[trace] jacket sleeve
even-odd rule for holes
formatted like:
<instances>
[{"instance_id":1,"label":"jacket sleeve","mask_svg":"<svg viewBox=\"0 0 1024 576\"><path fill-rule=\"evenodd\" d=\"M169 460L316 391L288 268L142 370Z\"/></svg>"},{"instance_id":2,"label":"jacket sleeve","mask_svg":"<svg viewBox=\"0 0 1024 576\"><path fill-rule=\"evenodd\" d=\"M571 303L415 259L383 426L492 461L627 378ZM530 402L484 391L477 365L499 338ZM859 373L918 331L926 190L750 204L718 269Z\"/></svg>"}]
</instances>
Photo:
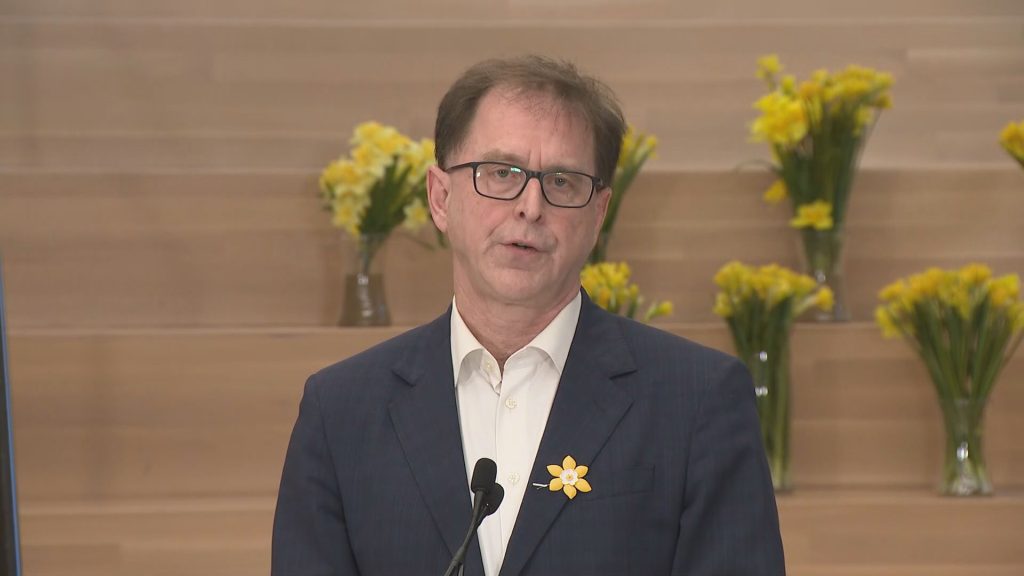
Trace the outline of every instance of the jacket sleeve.
<instances>
[{"instance_id":1,"label":"jacket sleeve","mask_svg":"<svg viewBox=\"0 0 1024 576\"><path fill-rule=\"evenodd\" d=\"M710 374L697 415L688 458L683 511L680 520L680 531L671 574L680 576L785 576L784 556L774 492L762 443L751 378L745 367L737 360L731 359Z\"/></svg>"},{"instance_id":2,"label":"jacket sleeve","mask_svg":"<svg viewBox=\"0 0 1024 576\"><path fill-rule=\"evenodd\" d=\"M282 475L273 527L271 576L355 576L359 574L350 546L344 516L343 505L335 471L328 447L315 374L307 381L288 448Z\"/></svg>"}]
</instances>

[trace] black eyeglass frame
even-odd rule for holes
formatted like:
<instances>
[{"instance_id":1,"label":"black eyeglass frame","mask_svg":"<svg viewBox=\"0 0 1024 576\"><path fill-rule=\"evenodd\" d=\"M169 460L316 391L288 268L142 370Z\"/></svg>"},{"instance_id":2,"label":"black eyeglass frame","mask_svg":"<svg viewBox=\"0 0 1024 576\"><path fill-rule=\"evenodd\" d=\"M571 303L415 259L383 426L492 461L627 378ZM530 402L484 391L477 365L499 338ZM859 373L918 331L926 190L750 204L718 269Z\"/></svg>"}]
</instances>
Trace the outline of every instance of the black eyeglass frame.
<instances>
[{"instance_id":1,"label":"black eyeglass frame","mask_svg":"<svg viewBox=\"0 0 1024 576\"><path fill-rule=\"evenodd\" d=\"M542 195L547 203L553 206L563 208L585 208L591 201L596 191L604 188L605 184L600 178L581 172L569 170L536 171L523 168L514 164L498 161L475 161L452 166L444 170L446 173L457 169L472 168L474 189L480 196L496 200L511 201L517 199L523 192L531 179L536 178L540 184ZM520 171L527 176L519 191L511 197L496 197L482 193L477 185L477 167L487 164L492 164L506 166ZM552 202L544 189L543 177L551 174L571 174L588 177L592 183L592 188L586 202L580 205L565 205Z\"/></svg>"}]
</instances>

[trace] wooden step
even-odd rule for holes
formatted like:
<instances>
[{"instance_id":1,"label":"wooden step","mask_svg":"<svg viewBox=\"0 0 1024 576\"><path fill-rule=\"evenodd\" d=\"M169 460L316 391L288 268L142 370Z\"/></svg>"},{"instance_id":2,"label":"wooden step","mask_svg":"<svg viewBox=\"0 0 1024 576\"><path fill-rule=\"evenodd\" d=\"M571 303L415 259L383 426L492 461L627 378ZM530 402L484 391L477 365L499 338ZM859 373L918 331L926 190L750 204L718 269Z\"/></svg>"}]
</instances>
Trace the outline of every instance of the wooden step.
<instances>
[{"instance_id":1,"label":"wooden step","mask_svg":"<svg viewBox=\"0 0 1024 576\"><path fill-rule=\"evenodd\" d=\"M36 576L116 576L121 575L174 576L188 574L223 576L262 574L269 572L270 542L274 502L273 498L228 498L94 502L27 502L21 508L24 573Z\"/></svg>"},{"instance_id":2,"label":"wooden step","mask_svg":"<svg viewBox=\"0 0 1024 576\"><path fill-rule=\"evenodd\" d=\"M404 328L383 329L164 330L154 331L14 331L11 335L11 370L19 488L27 500L247 496L274 494L304 379L313 371L401 332ZM797 487L896 487L929 488L937 485L942 459L943 432L934 394L923 367L904 343L883 340L873 324L857 323L836 326L798 325L793 338L793 405L792 472ZM1017 441L1024 432L1024 356L1019 354L1006 368L987 408L985 448L996 490L1024 487L1024 447ZM666 326L673 332L728 352L730 339L723 324L675 324Z\"/></svg>"},{"instance_id":3,"label":"wooden step","mask_svg":"<svg viewBox=\"0 0 1024 576\"><path fill-rule=\"evenodd\" d=\"M851 492L826 490L804 492L778 499L787 563L794 575L831 574L883 575L926 574L1008 574L1024 572L1024 550L1019 545L1024 528L1020 493L990 499L960 500L938 497L926 492L903 491Z\"/></svg>"},{"instance_id":4,"label":"wooden step","mask_svg":"<svg viewBox=\"0 0 1024 576\"><path fill-rule=\"evenodd\" d=\"M705 21L790 20L812 23L840 18L875 21L899 18L919 20L959 18L1024 16L1021 5L1013 0L904 0L900 2L881 0L865 0L850 4L825 4L811 0L779 0L768 6L756 0L731 0L714 3L560 1L540 3L536 1L479 3L472 0L448 0L440 13L436 6L412 0L389 0L371 3L339 3L326 0L305 0L291 3L280 0L260 0L249 2L243 7L228 1L201 2L197 0L137 3L130 0L98 0L84 4L62 2L58 0L8 0L0 14L22 17L77 17L111 19L156 19L179 20L232 19L244 21L303 21L310 25L336 21L364 21L371 24L382 20L437 23L458 20L485 26L510 21L532 26L539 26L572 22L618 22L633 19L661 22L675 19L700 23ZM523 10L543 6L545 18L539 19Z\"/></svg>"},{"instance_id":5,"label":"wooden step","mask_svg":"<svg viewBox=\"0 0 1024 576\"><path fill-rule=\"evenodd\" d=\"M319 205L315 171L223 172L91 172L0 171L0 245L5 261L10 325L23 328L51 327L332 325L340 315L346 259L351 254ZM1024 273L1024 193L1024 172L1018 169L965 168L944 170L866 170L859 175L851 202L846 245L847 301L855 319L871 319L878 289L894 279L934 265L959 266L974 259L984 261L1001 273ZM762 172L651 170L641 175L625 202L608 258L629 261L647 298L674 300L677 321L713 321L714 271L731 259L798 266L797 236L788 226L788 207L765 205L759 198L772 179ZM427 251L396 232L383 259L389 305L396 324L415 324L429 320L451 300L450 254L445 250Z\"/></svg>"},{"instance_id":6,"label":"wooden step","mask_svg":"<svg viewBox=\"0 0 1024 576\"><path fill-rule=\"evenodd\" d=\"M179 160L153 159L163 147L127 154L146 162L180 167L231 161L233 140L255 133L309 134L342 142L355 124L370 118L390 123L418 137L432 133L436 106L445 88L464 68L481 57L512 54L528 50L570 58L602 77L618 91L632 121L662 138L661 159L669 166L728 168L748 158L767 158L767 148L748 143L747 126L755 117L751 105L764 89L753 73L758 55L778 51L789 68L803 77L813 69L858 63L891 71L897 79L896 108L886 113L864 156L868 167L959 162L1010 163L996 143L999 130L1020 113L1024 87L1017 71L1024 62L1019 17L946 19L846 20L838 17L812 20L737 18L701 21L623 18L595 22L505 23L494 20L334 22L168 21L157 19L0 19L0 76L19 79L3 88L7 105L0 109L0 130L15 141L0 157L23 165L53 167L42 162L60 154L60 141L48 140L54 134L96 135L103 149L115 152L125 144L103 134L226 134L220 148L196 161L202 148L178 150ZM316 143L288 152L288 136L273 142L283 158L293 157L303 149L320 150ZM279 166L259 139L246 145ZM365 47L389 37L389 50L367 52ZM301 157L302 166L324 162L327 157ZM51 143L58 150L38 149ZM825 52L807 46L829 46Z\"/></svg>"},{"instance_id":7,"label":"wooden step","mask_svg":"<svg viewBox=\"0 0 1024 576\"><path fill-rule=\"evenodd\" d=\"M878 564L852 566L836 566L815 564L791 566L787 568L787 575L792 576L962 576L967 573L973 576L1019 576L1022 569L1018 564L994 564L974 562L969 563L944 565L923 563L910 565L901 564L897 565Z\"/></svg>"},{"instance_id":8,"label":"wooden step","mask_svg":"<svg viewBox=\"0 0 1024 576\"><path fill-rule=\"evenodd\" d=\"M778 498L788 572L796 576L934 576L1011 576L1024 571L1024 553L1019 544L1024 535L1024 495L1017 493L985 499L954 500L919 491L804 491ZM22 510L25 573L37 576L92 576L205 574L227 576L265 573L269 564L274 498L238 498L143 500L100 502L46 501L25 503Z\"/></svg>"}]
</instances>

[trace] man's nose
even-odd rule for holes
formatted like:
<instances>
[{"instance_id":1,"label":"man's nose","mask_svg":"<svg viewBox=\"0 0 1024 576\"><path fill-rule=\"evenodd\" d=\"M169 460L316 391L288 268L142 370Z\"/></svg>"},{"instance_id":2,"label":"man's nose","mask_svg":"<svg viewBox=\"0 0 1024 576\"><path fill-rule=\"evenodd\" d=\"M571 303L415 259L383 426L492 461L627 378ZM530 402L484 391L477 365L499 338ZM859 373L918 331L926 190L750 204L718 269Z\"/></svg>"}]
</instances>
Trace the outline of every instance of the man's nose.
<instances>
[{"instance_id":1,"label":"man's nose","mask_svg":"<svg viewBox=\"0 0 1024 576\"><path fill-rule=\"evenodd\" d=\"M517 199L516 211L518 216L529 221L536 221L540 219L546 204L539 178L533 177L528 180L525 188Z\"/></svg>"}]
</instances>

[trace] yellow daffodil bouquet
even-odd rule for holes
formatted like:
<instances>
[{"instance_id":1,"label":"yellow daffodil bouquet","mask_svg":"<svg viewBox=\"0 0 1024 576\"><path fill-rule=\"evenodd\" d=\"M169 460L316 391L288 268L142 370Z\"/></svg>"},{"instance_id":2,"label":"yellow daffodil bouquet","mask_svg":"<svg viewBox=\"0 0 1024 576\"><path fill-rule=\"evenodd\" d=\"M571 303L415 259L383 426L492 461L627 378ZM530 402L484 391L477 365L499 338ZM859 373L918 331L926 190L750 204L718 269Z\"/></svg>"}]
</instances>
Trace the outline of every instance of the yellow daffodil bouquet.
<instances>
[{"instance_id":1,"label":"yellow daffodil bouquet","mask_svg":"<svg viewBox=\"0 0 1024 576\"><path fill-rule=\"evenodd\" d=\"M426 203L426 190L425 175L429 166L434 163L434 142L426 138L417 142L402 134L393 127L373 122L366 122L357 126L350 141L351 153L332 162L322 172L319 183L325 208L331 212L333 225L346 230L354 239L366 235L386 236L398 225L416 233L430 219Z\"/></svg>"},{"instance_id":2,"label":"yellow daffodil bouquet","mask_svg":"<svg viewBox=\"0 0 1024 576\"><path fill-rule=\"evenodd\" d=\"M631 270L625 262L615 263L601 262L596 264L588 264L581 272L581 284L593 302L603 309L616 314L620 314L633 319L643 304L644 298L640 295L638 285L630 282ZM660 317L671 315L674 307L670 301L653 302L646 310L643 317L644 322Z\"/></svg>"},{"instance_id":3,"label":"yellow daffodil bouquet","mask_svg":"<svg viewBox=\"0 0 1024 576\"><path fill-rule=\"evenodd\" d=\"M605 219L596 245L591 253L589 261L592 264L605 261L607 253L607 249L623 198L633 183L636 177L646 162L653 157L657 148L658 142L655 136L636 131L633 126L629 125L623 139L612 186L612 194Z\"/></svg>"},{"instance_id":4,"label":"yellow daffodil bouquet","mask_svg":"<svg viewBox=\"0 0 1024 576\"><path fill-rule=\"evenodd\" d=\"M341 320L341 325L388 325L390 320L385 300L381 274L373 269L376 255L393 229L400 225L412 233L417 232L430 218L426 202L425 172L434 161L434 142L425 138L417 142L402 134L393 127L367 121L357 126L350 141L350 153L330 163L321 174L319 187L325 210L332 214L332 224L346 231L354 240L356 247L346 279L345 298Z\"/></svg>"},{"instance_id":5,"label":"yellow daffodil bouquet","mask_svg":"<svg viewBox=\"0 0 1024 576\"><path fill-rule=\"evenodd\" d=\"M1000 135L1000 143L1007 152L1024 168L1024 120L1018 123L1010 122L1002 131Z\"/></svg>"},{"instance_id":6,"label":"yellow daffodil bouquet","mask_svg":"<svg viewBox=\"0 0 1024 576\"><path fill-rule=\"evenodd\" d=\"M852 65L839 72L816 70L809 79L799 82L791 75L782 75L782 66L775 54L760 58L757 76L766 82L769 92L756 102L755 107L760 113L749 128L752 140L769 144L774 160L771 168L778 178L764 194L765 201L777 203L789 198L794 209L790 225L801 231L807 270L821 283L830 284L837 292L841 290L841 277L839 266L842 244L841 234L860 153L881 110L891 107L892 76L869 68ZM820 319L847 319L840 292L833 318Z\"/></svg>"},{"instance_id":7,"label":"yellow daffodil bouquet","mask_svg":"<svg viewBox=\"0 0 1024 576\"><path fill-rule=\"evenodd\" d=\"M796 317L813 308L830 309L833 305L833 294L828 287L818 285L814 279L774 264L756 268L734 261L726 264L715 275L714 281L719 289L713 311L727 322L737 355L747 366L753 377L762 434L775 488L780 491L789 488L789 347L791 328Z\"/></svg>"},{"instance_id":8,"label":"yellow daffodil bouquet","mask_svg":"<svg viewBox=\"0 0 1024 576\"><path fill-rule=\"evenodd\" d=\"M938 396L947 432L947 443L942 491L952 495L988 494L991 488L981 448L983 416L985 405L1000 372L1019 345L1024 334L1024 305L1020 298L1020 280L1016 274L994 277L989 267L979 264L971 264L958 270L931 269L890 284L879 293L881 304L875 309L876 320L886 337L901 337L908 342L924 363Z\"/></svg>"}]
</instances>

